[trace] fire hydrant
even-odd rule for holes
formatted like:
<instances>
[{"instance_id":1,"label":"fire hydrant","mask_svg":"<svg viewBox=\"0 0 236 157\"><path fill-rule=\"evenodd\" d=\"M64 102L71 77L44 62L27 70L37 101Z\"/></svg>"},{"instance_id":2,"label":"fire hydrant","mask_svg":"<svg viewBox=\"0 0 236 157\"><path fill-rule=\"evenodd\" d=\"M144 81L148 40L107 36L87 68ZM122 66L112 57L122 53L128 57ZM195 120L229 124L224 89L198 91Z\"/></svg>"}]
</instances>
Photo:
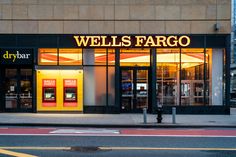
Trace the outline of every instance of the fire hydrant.
<instances>
[{"instance_id":1,"label":"fire hydrant","mask_svg":"<svg viewBox=\"0 0 236 157\"><path fill-rule=\"evenodd\" d=\"M157 110L157 116L156 120L157 118L157 123L161 123L162 122L162 118L163 108L162 107L158 107Z\"/></svg>"}]
</instances>

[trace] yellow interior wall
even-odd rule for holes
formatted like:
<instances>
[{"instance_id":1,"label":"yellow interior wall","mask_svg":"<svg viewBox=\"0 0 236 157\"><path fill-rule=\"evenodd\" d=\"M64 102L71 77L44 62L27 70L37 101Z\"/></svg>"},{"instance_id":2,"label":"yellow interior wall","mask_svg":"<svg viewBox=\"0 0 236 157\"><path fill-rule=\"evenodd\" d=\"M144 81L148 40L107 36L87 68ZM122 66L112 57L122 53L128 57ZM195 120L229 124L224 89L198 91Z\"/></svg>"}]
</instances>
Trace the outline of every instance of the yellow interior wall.
<instances>
[{"instance_id":1,"label":"yellow interior wall","mask_svg":"<svg viewBox=\"0 0 236 157\"><path fill-rule=\"evenodd\" d=\"M83 111L83 70L37 70L37 111ZM64 88L63 83L63 79L77 79L77 103L78 103L77 107L64 107L63 104L63 92ZM46 107L42 106L42 97L43 99L42 90L42 80L44 79L56 79L56 106L54 107Z\"/></svg>"}]
</instances>

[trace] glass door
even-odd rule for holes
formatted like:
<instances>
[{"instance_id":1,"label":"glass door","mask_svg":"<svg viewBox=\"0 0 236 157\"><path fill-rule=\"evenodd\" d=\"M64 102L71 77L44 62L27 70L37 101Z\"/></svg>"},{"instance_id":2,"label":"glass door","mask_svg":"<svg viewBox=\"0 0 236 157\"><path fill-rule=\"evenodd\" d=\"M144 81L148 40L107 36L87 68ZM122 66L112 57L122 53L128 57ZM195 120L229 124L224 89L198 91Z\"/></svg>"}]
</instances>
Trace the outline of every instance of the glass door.
<instances>
[{"instance_id":1,"label":"glass door","mask_svg":"<svg viewBox=\"0 0 236 157\"><path fill-rule=\"evenodd\" d=\"M149 96L148 87L148 70L136 70L136 92L135 90L136 98L136 104L135 108L138 110L142 110L143 108L147 108L148 110L148 94Z\"/></svg>"},{"instance_id":2,"label":"glass door","mask_svg":"<svg viewBox=\"0 0 236 157\"><path fill-rule=\"evenodd\" d=\"M121 73L121 108L122 112L141 112L143 108L149 108L148 104L149 86L148 78L149 70L144 68L143 69L139 68L122 68Z\"/></svg>"},{"instance_id":3,"label":"glass door","mask_svg":"<svg viewBox=\"0 0 236 157\"><path fill-rule=\"evenodd\" d=\"M9 68L6 68L5 71L5 110L8 111L31 111L32 109L32 69Z\"/></svg>"},{"instance_id":4,"label":"glass door","mask_svg":"<svg viewBox=\"0 0 236 157\"><path fill-rule=\"evenodd\" d=\"M19 84L20 82L19 97L19 107L21 110L25 110L32 109L32 69L20 69L20 80Z\"/></svg>"}]
</instances>

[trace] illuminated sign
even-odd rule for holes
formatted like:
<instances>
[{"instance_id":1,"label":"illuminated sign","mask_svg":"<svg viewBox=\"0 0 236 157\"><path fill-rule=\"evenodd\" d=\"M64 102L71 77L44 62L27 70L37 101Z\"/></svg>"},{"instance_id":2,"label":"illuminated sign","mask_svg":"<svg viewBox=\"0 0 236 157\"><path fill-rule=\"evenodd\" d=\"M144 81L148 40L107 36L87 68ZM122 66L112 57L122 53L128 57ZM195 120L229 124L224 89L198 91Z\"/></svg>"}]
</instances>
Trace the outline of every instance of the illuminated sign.
<instances>
[{"instance_id":1,"label":"illuminated sign","mask_svg":"<svg viewBox=\"0 0 236 157\"><path fill-rule=\"evenodd\" d=\"M43 87L56 87L56 79L43 79Z\"/></svg>"},{"instance_id":2,"label":"illuminated sign","mask_svg":"<svg viewBox=\"0 0 236 157\"><path fill-rule=\"evenodd\" d=\"M33 58L33 49L0 49L1 64L32 64Z\"/></svg>"},{"instance_id":3,"label":"illuminated sign","mask_svg":"<svg viewBox=\"0 0 236 157\"><path fill-rule=\"evenodd\" d=\"M126 35L122 36L107 36L103 35L99 36L94 36L86 35L88 36L82 35L75 35L74 38L78 47L135 47L139 48L144 47L158 47L162 48L167 47L188 47L191 41L189 36L184 36L186 35L180 36L173 35L167 36L143 36L139 35L133 36Z\"/></svg>"},{"instance_id":4,"label":"illuminated sign","mask_svg":"<svg viewBox=\"0 0 236 157\"><path fill-rule=\"evenodd\" d=\"M77 80L75 79L64 79L64 86L67 87L77 87Z\"/></svg>"}]
</instances>

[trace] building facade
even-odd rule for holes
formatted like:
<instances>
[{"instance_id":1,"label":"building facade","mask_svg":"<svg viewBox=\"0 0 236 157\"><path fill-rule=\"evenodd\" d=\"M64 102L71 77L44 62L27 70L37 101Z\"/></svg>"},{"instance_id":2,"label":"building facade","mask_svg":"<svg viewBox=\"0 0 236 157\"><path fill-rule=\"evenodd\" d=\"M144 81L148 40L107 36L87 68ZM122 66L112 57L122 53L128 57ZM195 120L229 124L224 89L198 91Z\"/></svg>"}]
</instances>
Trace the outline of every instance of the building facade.
<instances>
[{"instance_id":1,"label":"building facade","mask_svg":"<svg viewBox=\"0 0 236 157\"><path fill-rule=\"evenodd\" d=\"M61 112L106 113L141 112L145 106L150 113L155 113L158 106L163 106L165 113L170 113L171 107L176 106L178 113L186 113L199 114L203 113L222 114L229 114L230 94L230 66L231 0L225 0L85 0L2 0L0 4L0 57L1 64L0 79L1 84L0 99L0 111L5 112Z\"/></svg>"}]
</instances>

